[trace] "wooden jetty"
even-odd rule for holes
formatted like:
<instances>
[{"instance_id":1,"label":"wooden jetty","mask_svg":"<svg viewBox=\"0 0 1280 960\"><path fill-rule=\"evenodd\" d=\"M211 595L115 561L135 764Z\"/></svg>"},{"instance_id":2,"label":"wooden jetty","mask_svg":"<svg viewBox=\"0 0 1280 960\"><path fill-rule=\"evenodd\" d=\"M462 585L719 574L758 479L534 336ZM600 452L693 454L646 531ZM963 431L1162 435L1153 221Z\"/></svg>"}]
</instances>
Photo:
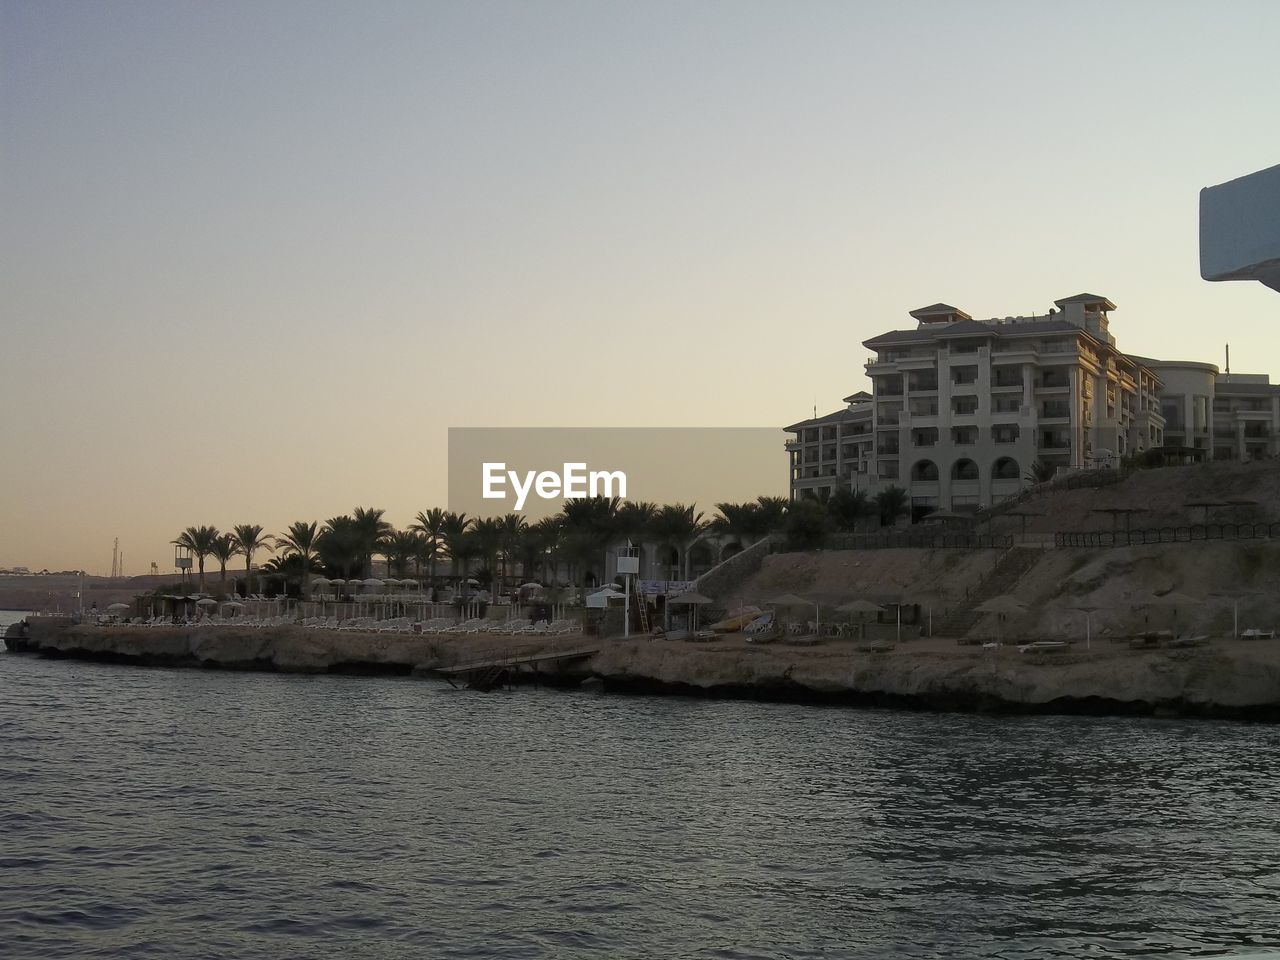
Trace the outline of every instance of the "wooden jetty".
<instances>
[{"instance_id":1,"label":"wooden jetty","mask_svg":"<svg viewBox=\"0 0 1280 960\"><path fill-rule=\"evenodd\" d=\"M503 657L472 661L438 669L434 671L444 676L452 686L478 690L486 692L504 684L510 684L519 673L532 673L536 678L543 665L563 663L591 657L599 651L598 647L508 654Z\"/></svg>"}]
</instances>

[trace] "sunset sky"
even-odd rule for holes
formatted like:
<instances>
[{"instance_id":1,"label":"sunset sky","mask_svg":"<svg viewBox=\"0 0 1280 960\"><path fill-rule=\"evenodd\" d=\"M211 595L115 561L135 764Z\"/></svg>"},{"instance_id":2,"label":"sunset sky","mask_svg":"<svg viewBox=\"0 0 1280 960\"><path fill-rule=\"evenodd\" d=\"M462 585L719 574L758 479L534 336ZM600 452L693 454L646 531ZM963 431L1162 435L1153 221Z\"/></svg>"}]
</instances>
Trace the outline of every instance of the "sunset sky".
<instances>
[{"instance_id":1,"label":"sunset sky","mask_svg":"<svg viewBox=\"0 0 1280 960\"><path fill-rule=\"evenodd\" d=\"M397 526L446 499L446 430L452 426L779 426L838 407L840 397L864 386L865 338L911 324L906 311L942 299L980 317L1043 312L1055 299L1086 291L1111 297L1119 347L1141 355L1219 362L1229 340L1235 370L1280 375L1280 296L1256 284L1210 284L1198 279L1197 191L1280 161L1276 51L1280 3L749 2L65 2L5 0L0 6L0 350L0 564L107 571L117 535L130 573L172 569L171 539L185 525L322 520L358 505L384 507ZM785 490L786 461L779 434L776 475L760 478L761 493Z\"/></svg>"}]
</instances>

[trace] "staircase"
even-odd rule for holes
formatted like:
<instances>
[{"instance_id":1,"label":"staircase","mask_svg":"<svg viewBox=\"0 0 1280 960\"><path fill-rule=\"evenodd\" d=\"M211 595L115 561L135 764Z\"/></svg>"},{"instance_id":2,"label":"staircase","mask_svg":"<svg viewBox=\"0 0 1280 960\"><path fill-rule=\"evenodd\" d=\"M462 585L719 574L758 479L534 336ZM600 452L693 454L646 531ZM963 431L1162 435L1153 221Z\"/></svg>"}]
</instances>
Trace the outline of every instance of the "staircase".
<instances>
[{"instance_id":1,"label":"staircase","mask_svg":"<svg viewBox=\"0 0 1280 960\"><path fill-rule=\"evenodd\" d=\"M959 638L965 636L982 617L975 609L994 597L1011 593L1019 580L1042 557L1043 551L1038 549L1014 546L1003 553L990 573L945 617L935 623L933 632L935 636L954 637Z\"/></svg>"}]
</instances>

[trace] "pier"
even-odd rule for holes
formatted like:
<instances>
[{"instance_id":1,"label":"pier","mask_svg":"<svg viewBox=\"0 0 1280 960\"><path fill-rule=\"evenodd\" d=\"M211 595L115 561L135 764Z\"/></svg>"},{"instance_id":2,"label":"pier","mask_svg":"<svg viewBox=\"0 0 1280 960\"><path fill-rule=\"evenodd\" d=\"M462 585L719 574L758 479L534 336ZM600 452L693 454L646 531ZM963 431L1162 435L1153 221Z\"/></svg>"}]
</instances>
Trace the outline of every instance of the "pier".
<instances>
[{"instance_id":1,"label":"pier","mask_svg":"<svg viewBox=\"0 0 1280 960\"><path fill-rule=\"evenodd\" d=\"M486 692L506 683L511 683L517 674L530 673L537 677L543 665L565 663L594 656L599 650L599 646L569 650L529 652L482 660L477 660L438 669L433 672L443 675L453 687L462 687Z\"/></svg>"}]
</instances>

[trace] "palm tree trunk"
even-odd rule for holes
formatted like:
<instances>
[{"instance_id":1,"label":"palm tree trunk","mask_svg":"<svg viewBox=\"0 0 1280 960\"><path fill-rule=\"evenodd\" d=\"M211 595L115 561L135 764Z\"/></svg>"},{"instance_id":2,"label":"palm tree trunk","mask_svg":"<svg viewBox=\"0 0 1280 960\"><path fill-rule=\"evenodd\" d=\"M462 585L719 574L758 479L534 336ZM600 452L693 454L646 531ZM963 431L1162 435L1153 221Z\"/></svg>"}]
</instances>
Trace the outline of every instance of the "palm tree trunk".
<instances>
[{"instance_id":1,"label":"palm tree trunk","mask_svg":"<svg viewBox=\"0 0 1280 960\"><path fill-rule=\"evenodd\" d=\"M205 564L204 555L200 556L198 561L199 577L199 590L202 594L205 590Z\"/></svg>"}]
</instances>

